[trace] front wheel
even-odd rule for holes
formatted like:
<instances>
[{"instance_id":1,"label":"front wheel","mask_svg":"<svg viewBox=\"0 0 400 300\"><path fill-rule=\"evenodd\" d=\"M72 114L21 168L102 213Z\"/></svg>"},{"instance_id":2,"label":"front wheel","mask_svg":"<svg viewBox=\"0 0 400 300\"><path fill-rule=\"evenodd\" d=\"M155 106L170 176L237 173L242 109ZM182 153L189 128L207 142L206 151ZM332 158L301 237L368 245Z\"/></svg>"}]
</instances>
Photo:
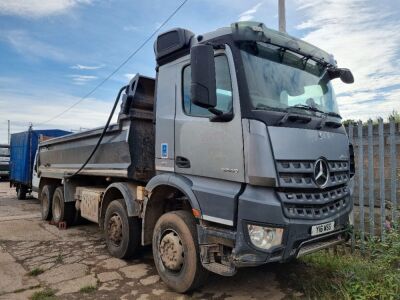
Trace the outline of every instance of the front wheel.
<instances>
[{"instance_id":1,"label":"front wheel","mask_svg":"<svg viewBox=\"0 0 400 300\"><path fill-rule=\"evenodd\" d=\"M153 234L153 255L156 267L161 278L166 284L177 292L184 293L199 287L205 282L208 272L202 265L200 260L199 245L198 247L196 224L192 215L186 211L174 211L164 214L157 222Z\"/></svg>"}]
</instances>

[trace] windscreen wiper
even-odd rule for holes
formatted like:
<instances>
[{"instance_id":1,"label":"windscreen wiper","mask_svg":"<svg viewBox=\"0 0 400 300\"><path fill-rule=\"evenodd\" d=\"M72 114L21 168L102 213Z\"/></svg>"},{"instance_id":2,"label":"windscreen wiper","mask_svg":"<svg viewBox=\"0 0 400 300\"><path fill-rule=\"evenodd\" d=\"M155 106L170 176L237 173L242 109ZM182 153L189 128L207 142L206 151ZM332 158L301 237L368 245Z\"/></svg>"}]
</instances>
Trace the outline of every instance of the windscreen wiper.
<instances>
[{"instance_id":1,"label":"windscreen wiper","mask_svg":"<svg viewBox=\"0 0 400 300\"><path fill-rule=\"evenodd\" d=\"M342 124L339 122L331 121L327 121L327 116L331 116L339 118L343 118L340 115L340 114L333 112L325 112L315 107L307 105L302 104L298 104L291 107L293 107L308 110L316 112L318 112L324 115L321 120L318 124L316 128L318 129L322 129L325 126L336 128L340 127Z\"/></svg>"},{"instance_id":2,"label":"windscreen wiper","mask_svg":"<svg viewBox=\"0 0 400 300\"><path fill-rule=\"evenodd\" d=\"M333 112L325 112L315 107L307 105L299 104L296 105L291 107L293 107L303 109L311 110L312 111L321 113L327 115L339 118L342 118L340 114Z\"/></svg>"},{"instance_id":3,"label":"windscreen wiper","mask_svg":"<svg viewBox=\"0 0 400 300\"><path fill-rule=\"evenodd\" d=\"M255 108L257 110L266 110L281 111L286 112L287 110L283 108L279 108L270 106L260 103L259 102Z\"/></svg>"},{"instance_id":4,"label":"windscreen wiper","mask_svg":"<svg viewBox=\"0 0 400 300\"><path fill-rule=\"evenodd\" d=\"M294 122L300 121L302 123L308 123L311 121L311 117L307 116L297 115L289 111L287 111L285 115L277 122L277 125L280 126L282 125L289 120L289 121Z\"/></svg>"},{"instance_id":5,"label":"windscreen wiper","mask_svg":"<svg viewBox=\"0 0 400 300\"><path fill-rule=\"evenodd\" d=\"M307 110L309 110L314 112L318 112L324 114L325 114L327 113L315 107L309 105L301 104L297 104L293 106L291 106L291 107Z\"/></svg>"},{"instance_id":6,"label":"windscreen wiper","mask_svg":"<svg viewBox=\"0 0 400 300\"><path fill-rule=\"evenodd\" d=\"M283 112L287 113L288 111L288 109L286 108L282 108L269 106L261 103L259 103L255 108L255 110L264 110L268 111Z\"/></svg>"}]
</instances>

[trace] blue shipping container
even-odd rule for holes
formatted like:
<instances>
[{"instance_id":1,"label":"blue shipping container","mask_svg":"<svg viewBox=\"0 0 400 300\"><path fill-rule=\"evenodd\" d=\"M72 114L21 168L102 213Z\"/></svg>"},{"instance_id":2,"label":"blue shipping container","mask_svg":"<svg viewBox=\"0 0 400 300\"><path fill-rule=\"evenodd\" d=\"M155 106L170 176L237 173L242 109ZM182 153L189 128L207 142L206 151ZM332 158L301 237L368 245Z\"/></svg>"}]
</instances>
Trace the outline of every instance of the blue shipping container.
<instances>
[{"instance_id":1,"label":"blue shipping container","mask_svg":"<svg viewBox=\"0 0 400 300\"><path fill-rule=\"evenodd\" d=\"M48 130L31 130L12 134L10 144L10 182L22 184L27 186L31 185L34 158L38 147L39 139L41 136L48 137L57 137L72 133L71 132L55 129L50 129Z\"/></svg>"}]
</instances>

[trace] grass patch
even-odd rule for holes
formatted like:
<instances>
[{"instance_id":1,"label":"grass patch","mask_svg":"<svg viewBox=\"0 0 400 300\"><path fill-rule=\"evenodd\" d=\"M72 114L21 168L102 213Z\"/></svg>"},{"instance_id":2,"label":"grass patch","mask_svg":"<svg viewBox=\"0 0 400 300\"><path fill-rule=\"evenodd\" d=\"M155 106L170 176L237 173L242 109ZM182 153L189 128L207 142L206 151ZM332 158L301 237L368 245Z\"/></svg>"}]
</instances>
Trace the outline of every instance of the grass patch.
<instances>
[{"instance_id":1,"label":"grass patch","mask_svg":"<svg viewBox=\"0 0 400 300\"><path fill-rule=\"evenodd\" d=\"M294 287L303 293L302 297L314 299L399 299L400 291L400 233L394 230L388 233L384 243L376 239L371 239L366 242L364 252L351 254L337 255L322 251L312 254L303 258L293 265L289 265L289 269L286 273L280 275L289 280L289 285Z\"/></svg>"},{"instance_id":2,"label":"grass patch","mask_svg":"<svg viewBox=\"0 0 400 300\"><path fill-rule=\"evenodd\" d=\"M31 270L28 273L29 276L34 276L34 277L39 275L45 272L44 271L44 270L40 268L35 268Z\"/></svg>"},{"instance_id":3,"label":"grass patch","mask_svg":"<svg viewBox=\"0 0 400 300\"><path fill-rule=\"evenodd\" d=\"M81 293L91 293L97 290L97 286L92 285L89 285L82 287L80 290Z\"/></svg>"},{"instance_id":4,"label":"grass patch","mask_svg":"<svg viewBox=\"0 0 400 300\"><path fill-rule=\"evenodd\" d=\"M56 298L54 290L50 289L44 289L46 290L36 292L29 298L32 300L55 300L58 298Z\"/></svg>"},{"instance_id":5,"label":"grass patch","mask_svg":"<svg viewBox=\"0 0 400 300\"><path fill-rule=\"evenodd\" d=\"M56 258L55 262L59 264L63 263L63 257L60 253Z\"/></svg>"}]
</instances>

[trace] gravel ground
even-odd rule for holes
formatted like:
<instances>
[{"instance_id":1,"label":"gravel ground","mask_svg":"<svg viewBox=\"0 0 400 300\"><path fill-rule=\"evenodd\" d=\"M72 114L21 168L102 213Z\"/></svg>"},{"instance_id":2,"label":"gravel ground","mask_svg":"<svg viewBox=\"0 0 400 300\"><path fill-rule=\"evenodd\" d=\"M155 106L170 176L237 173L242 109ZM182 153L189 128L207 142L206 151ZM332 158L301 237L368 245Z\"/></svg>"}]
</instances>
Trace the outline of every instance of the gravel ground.
<instances>
[{"instance_id":1,"label":"gravel ground","mask_svg":"<svg viewBox=\"0 0 400 300\"><path fill-rule=\"evenodd\" d=\"M87 224L60 230L56 227L40 220L39 201L32 197L25 200L16 200L15 190L10 189L8 183L2 182L0 186L0 299L27 299L36 292L50 288L55 292L57 299L216 299L282 299L286 297L285 291L277 281L277 273L286 265L269 265L257 268L242 269L233 277L210 276L208 283L201 289L186 296L172 292L160 279L153 263L151 248L144 248L137 259L127 261L110 257L100 231L96 224ZM29 275L30 271L41 274Z\"/></svg>"}]
</instances>

